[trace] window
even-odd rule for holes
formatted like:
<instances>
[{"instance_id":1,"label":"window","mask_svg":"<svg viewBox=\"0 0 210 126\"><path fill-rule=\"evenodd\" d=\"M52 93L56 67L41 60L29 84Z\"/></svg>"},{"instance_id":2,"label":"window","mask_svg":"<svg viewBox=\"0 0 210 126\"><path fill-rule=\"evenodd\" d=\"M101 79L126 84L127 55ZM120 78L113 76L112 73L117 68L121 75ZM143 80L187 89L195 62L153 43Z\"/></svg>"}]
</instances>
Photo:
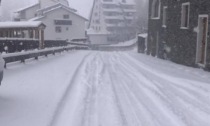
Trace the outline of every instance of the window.
<instances>
[{"instance_id":1,"label":"window","mask_svg":"<svg viewBox=\"0 0 210 126\"><path fill-rule=\"evenodd\" d=\"M65 19L69 19L69 15L63 15L64 20Z\"/></svg>"},{"instance_id":2,"label":"window","mask_svg":"<svg viewBox=\"0 0 210 126\"><path fill-rule=\"evenodd\" d=\"M166 27L167 23L166 25L167 21L167 8L169 7L165 6L163 8L163 18L162 23L163 27Z\"/></svg>"},{"instance_id":3,"label":"window","mask_svg":"<svg viewBox=\"0 0 210 126\"><path fill-rule=\"evenodd\" d=\"M126 3L126 0L122 0L123 3Z\"/></svg>"},{"instance_id":4,"label":"window","mask_svg":"<svg viewBox=\"0 0 210 126\"><path fill-rule=\"evenodd\" d=\"M96 24L100 24L100 20L96 20L96 22L95 20Z\"/></svg>"},{"instance_id":5,"label":"window","mask_svg":"<svg viewBox=\"0 0 210 126\"><path fill-rule=\"evenodd\" d=\"M112 0L102 0L105 2L112 2Z\"/></svg>"},{"instance_id":6,"label":"window","mask_svg":"<svg viewBox=\"0 0 210 126\"><path fill-rule=\"evenodd\" d=\"M182 9L181 14L182 12L181 17L181 27L184 28L188 28L189 26L189 21L190 7L190 3L189 2L187 3L183 3L182 5Z\"/></svg>"},{"instance_id":7,"label":"window","mask_svg":"<svg viewBox=\"0 0 210 126\"><path fill-rule=\"evenodd\" d=\"M62 30L61 26L56 26L55 29L56 34L57 33L61 33L62 31Z\"/></svg>"},{"instance_id":8,"label":"window","mask_svg":"<svg viewBox=\"0 0 210 126\"><path fill-rule=\"evenodd\" d=\"M160 16L160 7L161 3L160 5L160 0L153 0L152 3L152 5L151 10L152 8L151 13L151 18L158 18L159 20Z\"/></svg>"},{"instance_id":9,"label":"window","mask_svg":"<svg viewBox=\"0 0 210 126\"><path fill-rule=\"evenodd\" d=\"M72 25L72 21L70 20L54 20L55 25Z\"/></svg>"}]
</instances>

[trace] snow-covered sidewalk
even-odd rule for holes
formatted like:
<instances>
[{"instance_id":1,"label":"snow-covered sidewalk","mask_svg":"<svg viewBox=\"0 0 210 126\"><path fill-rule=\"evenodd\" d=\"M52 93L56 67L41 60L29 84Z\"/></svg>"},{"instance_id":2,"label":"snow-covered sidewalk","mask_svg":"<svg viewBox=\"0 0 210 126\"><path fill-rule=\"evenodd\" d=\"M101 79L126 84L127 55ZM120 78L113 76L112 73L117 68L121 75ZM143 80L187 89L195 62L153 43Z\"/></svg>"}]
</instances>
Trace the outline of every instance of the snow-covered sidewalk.
<instances>
[{"instance_id":1,"label":"snow-covered sidewalk","mask_svg":"<svg viewBox=\"0 0 210 126\"><path fill-rule=\"evenodd\" d=\"M56 54L56 56L48 56L48 58L42 58L40 57L39 61L34 60L30 60L25 63L27 64L21 64L15 63L8 66L7 70L5 70L5 74L3 82L0 88L0 125L3 126L49 126L49 124L53 118L55 112L58 104L60 103L66 89L69 85L72 78L77 68L84 58L89 52L76 52L72 51L72 52L60 55L61 54Z\"/></svg>"},{"instance_id":2,"label":"snow-covered sidewalk","mask_svg":"<svg viewBox=\"0 0 210 126\"><path fill-rule=\"evenodd\" d=\"M210 73L197 69L179 65L148 56L129 52L91 52L85 51L83 52L76 52L63 55L60 57L47 59L34 64L29 64L16 68L12 68L6 71L5 79L0 90L0 124L6 126L97 126L210 126Z\"/></svg>"}]
</instances>

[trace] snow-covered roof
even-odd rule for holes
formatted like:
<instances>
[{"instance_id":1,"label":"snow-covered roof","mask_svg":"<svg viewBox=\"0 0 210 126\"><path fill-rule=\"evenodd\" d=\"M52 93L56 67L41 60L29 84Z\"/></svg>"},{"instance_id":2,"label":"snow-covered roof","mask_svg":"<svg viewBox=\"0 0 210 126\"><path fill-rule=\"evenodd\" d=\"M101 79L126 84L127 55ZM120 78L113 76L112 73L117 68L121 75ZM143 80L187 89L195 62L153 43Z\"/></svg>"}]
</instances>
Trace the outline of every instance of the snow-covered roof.
<instances>
[{"instance_id":1,"label":"snow-covered roof","mask_svg":"<svg viewBox=\"0 0 210 126\"><path fill-rule=\"evenodd\" d=\"M35 28L43 24L41 21L21 21L19 22L0 22L0 28L26 28L24 27L31 28Z\"/></svg>"},{"instance_id":2,"label":"snow-covered roof","mask_svg":"<svg viewBox=\"0 0 210 126\"><path fill-rule=\"evenodd\" d=\"M43 11L50 10L56 7L61 6L66 7L66 9L68 9L74 12L77 12L77 10L68 6L65 5L61 3L59 3L49 6L47 6L36 11L40 12L38 11Z\"/></svg>"},{"instance_id":3,"label":"snow-covered roof","mask_svg":"<svg viewBox=\"0 0 210 126\"><path fill-rule=\"evenodd\" d=\"M52 6L51 6L41 9L37 10L37 12L43 12L43 14L45 14L56 10L61 8L66 10L73 14L75 14L75 15L80 17L81 18L82 18L87 21L89 20L87 19L79 14L80 13L76 13L78 12L74 9L60 3L57 4Z\"/></svg>"},{"instance_id":4,"label":"snow-covered roof","mask_svg":"<svg viewBox=\"0 0 210 126\"><path fill-rule=\"evenodd\" d=\"M37 4L33 4L19 9L14 12L20 12L31 8L37 6L39 6L39 3L35 3Z\"/></svg>"},{"instance_id":5,"label":"snow-covered roof","mask_svg":"<svg viewBox=\"0 0 210 126\"><path fill-rule=\"evenodd\" d=\"M137 36L144 38L145 38L149 35L146 33L142 33L144 34L140 34Z\"/></svg>"},{"instance_id":6,"label":"snow-covered roof","mask_svg":"<svg viewBox=\"0 0 210 126\"><path fill-rule=\"evenodd\" d=\"M44 18L46 16L37 16L39 17L35 17L29 20L30 21L38 21L40 19Z\"/></svg>"}]
</instances>

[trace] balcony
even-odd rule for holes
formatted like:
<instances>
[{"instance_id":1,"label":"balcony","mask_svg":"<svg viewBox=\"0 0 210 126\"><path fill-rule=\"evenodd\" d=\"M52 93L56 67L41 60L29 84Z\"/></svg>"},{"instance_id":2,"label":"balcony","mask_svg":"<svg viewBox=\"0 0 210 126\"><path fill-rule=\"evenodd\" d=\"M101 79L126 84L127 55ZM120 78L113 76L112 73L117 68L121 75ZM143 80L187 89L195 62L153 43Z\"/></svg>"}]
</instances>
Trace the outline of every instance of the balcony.
<instances>
[{"instance_id":1,"label":"balcony","mask_svg":"<svg viewBox=\"0 0 210 126\"><path fill-rule=\"evenodd\" d=\"M123 16L118 15L116 16L105 16L104 15L105 19L110 19L115 20L113 19L119 20L123 20L124 19Z\"/></svg>"},{"instance_id":2,"label":"balcony","mask_svg":"<svg viewBox=\"0 0 210 126\"><path fill-rule=\"evenodd\" d=\"M124 12L134 13L138 12L134 9L123 9Z\"/></svg>"},{"instance_id":3,"label":"balcony","mask_svg":"<svg viewBox=\"0 0 210 126\"><path fill-rule=\"evenodd\" d=\"M122 11L118 8L103 8L103 11L106 12L120 12Z\"/></svg>"},{"instance_id":4,"label":"balcony","mask_svg":"<svg viewBox=\"0 0 210 126\"><path fill-rule=\"evenodd\" d=\"M102 4L116 4L118 3L114 0L102 0Z\"/></svg>"}]
</instances>

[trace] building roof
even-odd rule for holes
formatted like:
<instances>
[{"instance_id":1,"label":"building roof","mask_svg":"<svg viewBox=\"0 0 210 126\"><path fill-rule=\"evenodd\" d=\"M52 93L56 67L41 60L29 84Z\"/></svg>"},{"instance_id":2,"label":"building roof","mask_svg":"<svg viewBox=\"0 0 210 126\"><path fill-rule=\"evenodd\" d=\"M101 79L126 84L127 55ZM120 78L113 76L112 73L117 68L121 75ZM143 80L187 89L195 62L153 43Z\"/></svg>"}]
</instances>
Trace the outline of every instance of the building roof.
<instances>
[{"instance_id":1,"label":"building roof","mask_svg":"<svg viewBox=\"0 0 210 126\"><path fill-rule=\"evenodd\" d=\"M40 25L44 25L45 26L41 21L21 21L19 22L0 22L0 28L36 28L40 26Z\"/></svg>"},{"instance_id":2,"label":"building roof","mask_svg":"<svg viewBox=\"0 0 210 126\"><path fill-rule=\"evenodd\" d=\"M31 8L37 6L39 6L39 3L35 3L37 4L33 4L19 9L14 12L20 12Z\"/></svg>"},{"instance_id":3,"label":"building roof","mask_svg":"<svg viewBox=\"0 0 210 126\"><path fill-rule=\"evenodd\" d=\"M42 11L50 10L50 9L60 6L62 6L74 12L77 12L77 10L68 6L65 5L61 3L59 3L49 6L47 6L43 8L41 8L38 10L37 11L37 12Z\"/></svg>"},{"instance_id":4,"label":"building roof","mask_svg":"<svg viewBox=\"0 0 210 126\"><path fill-rule=\"evenodd\" d=\"M144 34L139 34L138 37L147 38L148 34L146 33L142 33Z\"/></svg>"},{"instance_id":5,"label":"building roof","mask_svg":"<svg viewBox=\"0 0 210 126\"><path fill-rule=\"evenodd\" d=\"M44 18L46 16L38 16L33 18L32 18L28 21L38 21L40 19Z\"/></svg>"},{"instance_id":6,"label":"building roof","mask_svg":"<svg viewBox=\"0 0 210 126\"><path fill-rule=\"evenodd\" d=\"M84 17L79 14L78 14L76 10L69 7L60 3L57 4L52 6L51 6L41 9L37 10L37 12L43 12L43 14L44 14L54 11L58 9L62 9L61 8L66 10L71 13L76 15L77 16L78 16L83 19L87 21L88 21L88 19ZM36 20L38 20L37 18Z\"/></svg>"}]
</instances>

